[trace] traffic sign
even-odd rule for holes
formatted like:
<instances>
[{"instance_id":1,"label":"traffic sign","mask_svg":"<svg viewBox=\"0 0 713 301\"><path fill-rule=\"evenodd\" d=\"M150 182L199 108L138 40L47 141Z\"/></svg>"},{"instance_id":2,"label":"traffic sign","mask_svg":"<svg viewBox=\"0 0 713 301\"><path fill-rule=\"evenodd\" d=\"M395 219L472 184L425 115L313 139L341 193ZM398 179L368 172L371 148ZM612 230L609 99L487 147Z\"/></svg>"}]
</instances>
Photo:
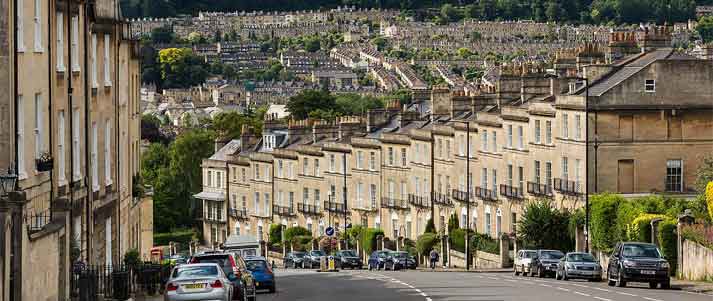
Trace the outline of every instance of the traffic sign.
<instances>
[{"instance_id":1,"label":"traffic sign","mask_svg":"<svg viewBox=\"0 0 713 301\"><path fill-rule=\"evenodd\" d=\"M325 229L325 234L330 237L334 235L334 228L330 226Z\"/></svg>"}]
</instances>

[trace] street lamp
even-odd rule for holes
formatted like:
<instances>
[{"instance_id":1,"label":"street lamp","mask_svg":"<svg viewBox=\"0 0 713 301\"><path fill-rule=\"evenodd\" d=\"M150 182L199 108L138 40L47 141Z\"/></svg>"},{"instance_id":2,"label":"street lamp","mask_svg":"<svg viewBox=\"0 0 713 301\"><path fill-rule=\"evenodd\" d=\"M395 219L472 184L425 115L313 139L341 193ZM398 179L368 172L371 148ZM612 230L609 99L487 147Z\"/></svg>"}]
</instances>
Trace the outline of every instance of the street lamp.
<instances>
[{"instance_id":1,"label":"street lamp","mask_svg":"<svg viewBox=\"0 0 713 301\"><path fill-rule=\"evenodd\" d=\"M13 170L12 167L9 167L6 172L5 174L0 175L0 196L5 196L9 194L11 192L15 190L15 187L18 176L17 175Z\"/></svg>"},{"instance_id":2,"label":"street lamp","mask_svg":"<svg viewBox=\"0 0 713 301\"><path fill-rule=\"evenodd\" d=\"M469 270L470 266L470 258L469 254L470 250L469 242L470 224L470 208L471 186L472 180L470 174L470 121L459 121L451 120L450 122L465 124L466 126L466 198L465 196L466 204L466 223L465 246L465 261L466 270Z\"/></svg>"}]
</instances>

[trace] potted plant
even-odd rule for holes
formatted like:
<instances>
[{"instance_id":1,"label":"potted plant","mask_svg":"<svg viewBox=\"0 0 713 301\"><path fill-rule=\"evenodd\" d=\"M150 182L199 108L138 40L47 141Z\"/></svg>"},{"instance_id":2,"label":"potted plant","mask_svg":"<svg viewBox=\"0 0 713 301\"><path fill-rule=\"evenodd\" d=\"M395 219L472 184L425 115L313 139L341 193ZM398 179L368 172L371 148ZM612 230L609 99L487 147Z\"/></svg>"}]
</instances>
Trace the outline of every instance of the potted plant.
<instances>
[{"instance_id":1,"label":"potted plant","mask_svg":"<svg viewBox=\"0 0 713 301\"><path fill-rule=\"evenodd\" d=\"M39 157L39 158L36 159L36 167L37 171L42 172L51 171L53 168L53 159L52 155L48 152L42 152Z\"/></svg>"}]
</instances>

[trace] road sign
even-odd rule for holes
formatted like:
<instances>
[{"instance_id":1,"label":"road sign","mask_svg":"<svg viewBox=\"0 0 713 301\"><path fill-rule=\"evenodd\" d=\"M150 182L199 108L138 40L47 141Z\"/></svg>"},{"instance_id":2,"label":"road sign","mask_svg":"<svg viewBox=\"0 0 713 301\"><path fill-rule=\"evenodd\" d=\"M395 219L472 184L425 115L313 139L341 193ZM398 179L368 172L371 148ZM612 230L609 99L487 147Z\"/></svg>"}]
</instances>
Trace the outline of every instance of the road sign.
<instances>
[{"instance_id":1,"label":"road sign","mask_svg":"<svg viewBox=\"0 0 713 301\"><path fill-rule=\"evenodd\" d=\"M325 234L330 237L334 235L334 228L330 226L325 229Z\"/></svg>"}]
</instances>

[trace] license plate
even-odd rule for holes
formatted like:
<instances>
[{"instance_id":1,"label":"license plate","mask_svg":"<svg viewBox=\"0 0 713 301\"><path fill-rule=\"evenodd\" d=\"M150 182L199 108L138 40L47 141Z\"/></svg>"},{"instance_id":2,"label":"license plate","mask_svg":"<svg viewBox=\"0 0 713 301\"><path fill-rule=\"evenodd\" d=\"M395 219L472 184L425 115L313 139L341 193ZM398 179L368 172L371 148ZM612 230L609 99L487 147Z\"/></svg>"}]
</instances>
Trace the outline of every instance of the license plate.
<instances>
[{"instance_id":1,"label":"license plate","mask_svg":"<svg viewBox=\"0 0 713 301\"><path fill-rule=\"evenodd\" d=\"M204 284L187 284L183 286L187 289L202 289L204 288Z\"/></svg>"},{"instance_id":2,"label":"license plate","mask_svg":"<svg viewBox=\"0 0 713 301\"><path fill-rule=\"evenodd\" d=\"M651 270L643 270L642 269L641 274L648 275L655 275L656 273L655 271Z\"/></svg>"}]
</instances>

